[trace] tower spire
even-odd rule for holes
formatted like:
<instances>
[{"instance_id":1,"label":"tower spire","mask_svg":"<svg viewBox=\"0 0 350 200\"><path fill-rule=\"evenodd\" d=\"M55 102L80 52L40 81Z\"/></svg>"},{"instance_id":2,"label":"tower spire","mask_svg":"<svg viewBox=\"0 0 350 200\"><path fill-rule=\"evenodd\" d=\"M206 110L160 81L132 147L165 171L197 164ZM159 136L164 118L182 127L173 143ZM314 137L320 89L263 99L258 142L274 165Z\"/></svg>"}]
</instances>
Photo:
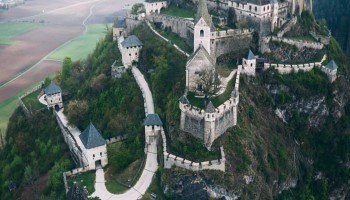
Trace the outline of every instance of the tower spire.
<instances>
[{"instance_id":1,"label":"tower spire","mask_svg":"<svg viewBox=\"0 0 350 200\"><path fill-rule=\"evenodd\" d=\"M205 0L199 0L197 12L195 17L195 21L194 25L195 24L202 18L203 18L205 22L206 22L208 26L211 26L212 22L211 16L209 14L207 5L207 1Z\"/></svg>"}]
</instances>

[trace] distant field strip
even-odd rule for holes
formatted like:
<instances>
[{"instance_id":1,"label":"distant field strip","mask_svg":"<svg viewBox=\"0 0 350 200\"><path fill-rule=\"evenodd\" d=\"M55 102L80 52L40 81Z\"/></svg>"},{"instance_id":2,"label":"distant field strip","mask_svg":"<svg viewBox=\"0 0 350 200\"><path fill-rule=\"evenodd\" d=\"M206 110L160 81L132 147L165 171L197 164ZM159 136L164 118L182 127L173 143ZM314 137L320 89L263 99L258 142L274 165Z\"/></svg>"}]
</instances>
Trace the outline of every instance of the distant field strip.
<instances>
[{"instance_id":1,"label":"distant field strip","mask_svg":"<svg viewBox=\"0 0 350 200\"><path fill-rule=\"evenodd\" d=\"M28 22L9 22L5 23L1 23L0 26L0 44L7 45L12 45L16 43L16 42L14 39L14 37L20 35L29 31L39 26L44 25L44 23Z\"/></svg>"},{"instance_id":2,"label":"distant field strip","mask_svg":"<svg viewBox=\"0 0 350 200\"><path fill-rule=\"evenodd\" d=\"M96 44L99 40L101 38L105 36L106 32L106 24L93 24L87 26L87 31L86 33L82 35L77 37L62 47L54 51L48 58L49 59L55 60L59 60L63 61L65 57L69 56L70 57L74 60L78 60L86 58L90 53L92 53L95 48Z\"/></svg>"}]
</instances>

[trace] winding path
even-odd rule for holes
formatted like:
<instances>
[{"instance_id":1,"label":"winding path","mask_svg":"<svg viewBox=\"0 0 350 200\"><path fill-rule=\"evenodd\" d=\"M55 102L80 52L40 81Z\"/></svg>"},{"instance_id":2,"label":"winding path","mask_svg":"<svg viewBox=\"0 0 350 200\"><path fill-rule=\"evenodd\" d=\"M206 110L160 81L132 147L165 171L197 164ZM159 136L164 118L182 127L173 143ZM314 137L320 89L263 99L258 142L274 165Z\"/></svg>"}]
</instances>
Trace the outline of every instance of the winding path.
<instances>
[{"instance_id":1,"label":"winding path","mask_svg":"<svg viewBox=\"0 0 350 200\"><path fill-rule=\"evenodd\" d=\"M142 172L141 176L135 185L123 194L113 194L106 190L104 173L103 169L97 169L96 173L95 192L90 197L98 197L102 200L129 200L140 199L146 192L149 186L151 185L154 173L158 170L157 153L157 141L153 140L148 146L146 143L146 150L147 150L145 167ZM150 114L154 113L154 106L153 101L152 94L146 81L144 77L137 67L132 67L132 72L142 92L145 103L144 104L146 117L149 113ZM145 137L149 137L148 133L145 131Z\"/></svg>"}]
</instances>

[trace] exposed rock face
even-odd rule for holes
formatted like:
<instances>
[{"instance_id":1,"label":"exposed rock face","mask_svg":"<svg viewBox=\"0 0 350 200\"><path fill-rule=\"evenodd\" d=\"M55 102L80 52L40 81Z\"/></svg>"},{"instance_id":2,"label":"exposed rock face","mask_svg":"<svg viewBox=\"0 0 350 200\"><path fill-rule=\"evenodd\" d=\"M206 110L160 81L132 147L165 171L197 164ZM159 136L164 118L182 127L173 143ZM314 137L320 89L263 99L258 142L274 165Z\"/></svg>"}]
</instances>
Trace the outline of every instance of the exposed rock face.
<instances>
[{"instance_id":1,"label":"exposed rock face","mask_svg":"<svg viewBox=\"0 0 350 200\"><path fill-rule=\"evenodd\" d=\"M317 127L322 124L325 120L325 117L329 115L329 110L326 104L325 97L326 96L314 96L316 97L312 97L309 99L302 99L298 101L280 106L277 107L276 112L277 116L281 118L284 122L288 123L289 120L293 117L293 113L297 112L302 113L308 114L308 123L310 127Z\"/></svg>"}]
</instances>

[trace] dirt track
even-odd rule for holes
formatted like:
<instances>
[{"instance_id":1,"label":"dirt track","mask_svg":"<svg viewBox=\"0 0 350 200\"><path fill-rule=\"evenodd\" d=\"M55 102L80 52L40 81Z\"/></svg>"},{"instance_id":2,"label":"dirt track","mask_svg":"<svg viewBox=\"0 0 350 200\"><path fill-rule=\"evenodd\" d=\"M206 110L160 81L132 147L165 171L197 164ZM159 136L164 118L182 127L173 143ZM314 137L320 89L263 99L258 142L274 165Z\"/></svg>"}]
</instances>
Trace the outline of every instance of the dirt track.
<instances>
[{"instance_id":1,"label":"dirt track","mask_svg":"<svg viewBox=\"0 0 350 200\"><path fill-rule=\"evenodd\" d=\"M117 13L122 14L119 11L127 4L137 1L138 0L88 0L84 1L80 0L55 0L51 1L43 0L26 1L27 4L11 9L7 12L0 13L0 21L16 20L22 18L38 21L44 20L46 24L15 38L18 42L15 45L9 46L0 45L0 102L13 95L22 89L24 89L29 85L41 80L55 71L59 68L58 64L46 61L40 64L35 68L24 74L17 79L3 86L2 85L15 77L19 74L37 63L47 55L61 45L84 32L83 20L90 14L90 8L94 6L93 13L87 22L94 22L105 23L110 22Z\"/></svg>"}]
</instances>

